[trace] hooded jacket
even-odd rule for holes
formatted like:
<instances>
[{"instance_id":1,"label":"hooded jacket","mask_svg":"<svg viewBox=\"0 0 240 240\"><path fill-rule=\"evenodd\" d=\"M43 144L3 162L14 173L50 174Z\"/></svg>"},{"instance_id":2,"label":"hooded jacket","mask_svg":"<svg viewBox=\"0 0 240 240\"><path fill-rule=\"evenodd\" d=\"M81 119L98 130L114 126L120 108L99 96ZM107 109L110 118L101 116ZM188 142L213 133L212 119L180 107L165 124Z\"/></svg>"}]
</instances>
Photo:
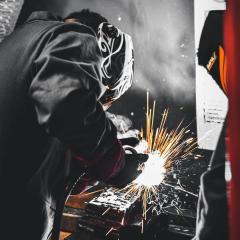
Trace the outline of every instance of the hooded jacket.
<instances>
[{"instance_id":1,"label":"hooded jacket","mask_svg":"<svg viewBox=\"0 0 240 240\"><path fill-rule=\"evenodd\" d=\"M62 209L66 198L75 180L85 171L98 180L108 181L120 171L124 164L123 150L116 136L116 129L112 123L106 116L102 106L98 101L103 93L99 73L101 56L94 33L89 27L76 23L66 23L46 12L35 12L30 17L27 22L19 27L0 44L0 149L1 227L8 235L7 239L20 239L33 240L58 239L58 234Z\"/></svg>"}]
</instances>

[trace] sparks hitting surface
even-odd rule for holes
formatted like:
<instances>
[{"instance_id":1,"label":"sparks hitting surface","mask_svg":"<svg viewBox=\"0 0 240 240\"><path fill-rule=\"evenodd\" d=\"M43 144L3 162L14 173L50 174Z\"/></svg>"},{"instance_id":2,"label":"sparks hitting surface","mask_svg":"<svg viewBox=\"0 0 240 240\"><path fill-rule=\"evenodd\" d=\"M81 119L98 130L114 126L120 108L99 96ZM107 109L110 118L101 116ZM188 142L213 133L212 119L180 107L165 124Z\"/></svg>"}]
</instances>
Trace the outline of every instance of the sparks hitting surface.
<instances>
[{"instance_id":1,"label":"sparks hitting surface","mask_svg":"<svg viewBox=\"0 0 240 240\"><path fill-rule=\"evenodd\" d=\"M158 199L158 188L163 182L166 175L171 169L175 160L182 160L192 155L197 146L197 142L194 138L186 136L188 131L185 127L181 127L182 122L178 125L176 129L170 130L165 126L168 115L168 110L165 110L161 118L160 124L155 131L154 125L156 104L154 100L152 109L149 106L149 95L147 92L146 131L144 132L142 128L140 134L141 139L140 144L135 148L138 153L144 153L150 155L148 160L145 164L138 166L143 172L133 182L120 191L124 191L126 194L135 195L142 199L143 205L143 217L146 218L147 206L156 199Z\"/></svg>"}]
</instances>

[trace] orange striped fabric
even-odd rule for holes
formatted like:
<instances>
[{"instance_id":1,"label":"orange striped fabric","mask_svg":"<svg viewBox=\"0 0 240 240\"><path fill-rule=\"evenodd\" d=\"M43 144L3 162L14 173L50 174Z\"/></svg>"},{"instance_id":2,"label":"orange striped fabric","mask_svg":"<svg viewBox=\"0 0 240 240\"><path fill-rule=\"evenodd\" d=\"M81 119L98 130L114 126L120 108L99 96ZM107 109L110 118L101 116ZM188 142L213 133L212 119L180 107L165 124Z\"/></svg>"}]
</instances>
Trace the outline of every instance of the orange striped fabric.
<instances>
[{"instance_id":1,"label":"orange striped fabric","mask_svg":"<svg viewBox=\"0 0 240 240\"><path fill-rule=\"evenodd\" d=\"M223 89L226 94L227 94L227 64L225 52L222 46L219 46L219 64L220 78L221 84Z\"/></svg>"}]
</instances>

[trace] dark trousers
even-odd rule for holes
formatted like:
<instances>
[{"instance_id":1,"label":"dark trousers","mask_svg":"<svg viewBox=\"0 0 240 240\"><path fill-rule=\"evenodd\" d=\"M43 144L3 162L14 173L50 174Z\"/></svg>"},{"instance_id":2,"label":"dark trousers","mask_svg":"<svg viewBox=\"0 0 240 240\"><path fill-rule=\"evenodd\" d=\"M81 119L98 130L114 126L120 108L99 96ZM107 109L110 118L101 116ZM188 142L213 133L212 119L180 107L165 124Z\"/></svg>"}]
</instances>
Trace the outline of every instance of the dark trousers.
<instances>
[{"instance_id":1,"label":"dark trousers","mask_svg":"<svg viewBox=\"0 0 240 240\"><path fill-rule=\"evenodd\" d=\"M226 152L225 139L225 133L226 127L224 126L221 133L216 149L213 155L211 160L209 169L201 176L199 197L197 211L196 234L193 240L228 240L228 225L227 202L227 190L225 178L225 163L226 159L225 156Z\"/></svg>"}]
</instances>

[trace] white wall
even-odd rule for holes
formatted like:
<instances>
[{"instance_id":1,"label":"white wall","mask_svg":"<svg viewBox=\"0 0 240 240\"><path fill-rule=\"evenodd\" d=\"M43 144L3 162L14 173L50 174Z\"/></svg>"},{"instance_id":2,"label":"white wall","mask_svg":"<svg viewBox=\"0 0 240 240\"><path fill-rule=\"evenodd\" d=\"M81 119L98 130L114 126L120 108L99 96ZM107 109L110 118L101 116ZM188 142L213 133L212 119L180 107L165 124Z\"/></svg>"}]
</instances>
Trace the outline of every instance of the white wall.
<instances>
[{"instance_id":1,"label":"white wall","mask_svg":"<svg viewBox=\"0 0 240 240\"><path fill-rule=\"evenodd\" d=\"M197 121L197 131L198 135L199 147L205 149L214 150L216 146L223 123L226 116L228 106L227 99L215 82L213 81L211 77L204 68L198 65L198 61L196 59L196 99ZM194 4L195 12L195 46L196 54L198 48L202 29L206 18L210 10L224 10L226 7L225 1L221 0L195 0L195 6Z\"/></svg>"}]
</instances>

